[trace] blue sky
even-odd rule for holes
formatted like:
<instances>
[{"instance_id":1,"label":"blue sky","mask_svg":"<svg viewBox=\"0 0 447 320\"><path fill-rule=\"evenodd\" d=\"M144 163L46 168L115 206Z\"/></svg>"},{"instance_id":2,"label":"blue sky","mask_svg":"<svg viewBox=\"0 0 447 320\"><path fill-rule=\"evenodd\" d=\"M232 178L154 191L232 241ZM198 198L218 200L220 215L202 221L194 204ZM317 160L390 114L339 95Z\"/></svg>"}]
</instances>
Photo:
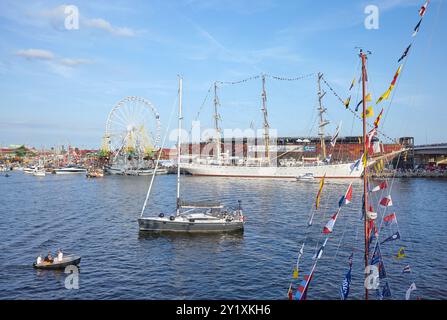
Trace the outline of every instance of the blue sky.
<instances>
[{"instance_id":1,"label":"blue sky","mask_svg":"<svg viewBox=\"0 0 447 320\"><path fill-rule=\"evenodd\" d=\"M177 92L177 73L184 76L185 125L189 128L201 105L211 84L216 80L233 81L261 73L290 77L321 71L341 96L347 97L349 85L358 65L356 46L362 46L374 52L369 59L370 90L375 100L386 90L398 66L397 60L411 40L411 33L418 20L418 10L424 0L339 1L205 0L150 1L73 1L80 11L80 30L65 30L64 25L63 3L58 1L0 1L0 85L2 97L0 104L0 145L24 143L38 147L65 144L96 148L100 146L108 113L119 100L130 95L140 96L152 102L159 112L163 130L167 124ZM383 104L388 111L383 123L385 132L392 137L413 135L418 143L447 142L444 126L447 115L444 96L446 66L445 62L447 23L446 15L447 5L440 0L432 0L402 73L392 104ZM315 135L316 78L310 78L294 82L267 80L268 107L271 127L277 129L279 135ZM220 91L222 127L248 128L252 122L259 129L262 125L260 106L260 81L250 81L243 85L222 87ZM360 135L360 126L329 92L324 100L332 125L328 129L331 133L339 121L343 121L341 135ZM369 30L364 27L366 5L377 5L379 9L379 30ZM212 126L212 106L210 98L201 112L202 127Z\"/></svg>"}]
</instances>

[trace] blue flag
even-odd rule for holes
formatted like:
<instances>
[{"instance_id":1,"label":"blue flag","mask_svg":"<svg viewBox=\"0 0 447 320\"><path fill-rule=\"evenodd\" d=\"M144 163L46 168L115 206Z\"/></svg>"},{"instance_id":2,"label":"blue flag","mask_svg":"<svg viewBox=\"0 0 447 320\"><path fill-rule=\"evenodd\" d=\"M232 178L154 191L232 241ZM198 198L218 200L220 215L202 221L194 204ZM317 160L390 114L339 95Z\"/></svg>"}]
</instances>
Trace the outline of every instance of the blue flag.
<instances>
[{"instance_id":1,"label":"blue flag","mask_svg":"<svg viewBox=\"0 0 447 320\"><path fill-rule=\"evenodd\" d=\"M352 261L353 257L353 253L352 252L349 258L349 266L350 266L349 270L346 275L342 283L340 290L340 294L341 300L345 300L348 298L350 287L351 281Z\"/></svg>"},{"instance_id":2,"label":"blue flag","mask_svg":"<svg viewBox=\"0 0 447 320\"><path fill-rule=\"evenodd\" d=\"M382 244L389 241L393 241L399 239L400 239L400 235L398 231L392 235L391 236L387 238L383 241L380 243Z\"/></svg>"}]
</instances>

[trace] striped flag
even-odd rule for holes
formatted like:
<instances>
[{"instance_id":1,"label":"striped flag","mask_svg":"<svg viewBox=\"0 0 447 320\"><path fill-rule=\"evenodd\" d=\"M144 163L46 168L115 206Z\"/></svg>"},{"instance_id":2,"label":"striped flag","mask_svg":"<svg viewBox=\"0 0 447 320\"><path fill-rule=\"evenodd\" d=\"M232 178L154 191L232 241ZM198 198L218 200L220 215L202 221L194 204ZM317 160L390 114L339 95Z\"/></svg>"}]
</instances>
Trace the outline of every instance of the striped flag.
<instances>
[{"instance_id":1,"label":"striped flag","mask_svg":"<svg viewBox=\"0 0 447 320\"><path fill-rule=\"evenodd\" d=\"M407 265L403 268L402 273L411 273L411 269L410 265Z\"/></svg>"},{"instance_id":2,"label":"striped flag","mask_svg":"<svg viewBox=\"0 0 447 320\"><path fill-rule=\"evenodd\" d=\"M326 234L328 234L332 232L333 230L333 228L337 219L339 211L336 213L335 213L327 223L323 229L323 233Z\"/></svg>"},{"instance_id":3,"label":"striped flag","mask_svg":"<svg viewBox=\"0 0 447 320\"><path fill-rule=\"evenodd\" d=\"M298 287L295 295L295 299L298 300L304 300L306 299L308 287L313 275L313 270L310 274L306 274Z\"/></svg>"},{"instance_id":4,"label":"striped flag","mask_svg":"<svg viewBox=\"0 0 447 320\"><path fill-rule=\"evenodd\" d=\"M382 182L371 190L371 192L376 192L380 190L386 189L388 186L387 181L384 181Z\"/></svg>"},{"instance_id":5,"label":"striped flag","mask_svg":"<svg viewBox=\"0 0 447 320\"><path fill-rule=\"evenodd\" d=\"M376 128L378 128L383 112L383 107L381 111L374 122L375 129Z\"/></svg>"},{"instance_id":6,"label":"striped flag","mask_svg":"<svg viewBox=\"0 0 447 320\"><path fill-rule=\"evenodd\" d=\"M384 207L388 207L393 205L392 200L390 195L389 195L385 197L380 201L380 205Z\"/></svg>"},{"instance_id":7,"label":"striped flag","mask_svg":"<svg viewBox=\"0 0 447 320\"><path fill-rule=\"evenodd\" d=\"M423 17L426 11L428 5L430 1L431 0L427 0L424 5L420 8L419 13L420 16Z\"/></svg>"}]
</instances>

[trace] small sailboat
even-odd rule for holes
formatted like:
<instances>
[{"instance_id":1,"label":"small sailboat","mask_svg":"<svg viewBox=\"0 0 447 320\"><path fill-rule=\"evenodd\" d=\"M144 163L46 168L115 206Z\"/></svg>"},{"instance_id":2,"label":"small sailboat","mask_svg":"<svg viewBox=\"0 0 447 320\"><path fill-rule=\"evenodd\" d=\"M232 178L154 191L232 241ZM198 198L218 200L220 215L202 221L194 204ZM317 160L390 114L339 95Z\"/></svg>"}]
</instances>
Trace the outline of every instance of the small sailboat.
<instances>
[{"instance_id":1,"label":"small sailboat","mask_svg":"<svg viewBox=\"0 0 447 320\"><path fill-rule=\"evenodd\" d=\"M194 203L182 201L180 197L180 175L181 167L180 163L181 143L182 106L182 78L179 78L178 132L177 151L177 196L176 209L175 213L166 215L162 213L154 217L143 217L144 212L158 166L158 159L157 161L140 217L138 220L140 231L161 232L207 233L224 232L232 232L243 231L244 227L245 218L239 201L237 208L233 209L227 209L221 203L199 202Z\"/></svg>"}]
</instances>

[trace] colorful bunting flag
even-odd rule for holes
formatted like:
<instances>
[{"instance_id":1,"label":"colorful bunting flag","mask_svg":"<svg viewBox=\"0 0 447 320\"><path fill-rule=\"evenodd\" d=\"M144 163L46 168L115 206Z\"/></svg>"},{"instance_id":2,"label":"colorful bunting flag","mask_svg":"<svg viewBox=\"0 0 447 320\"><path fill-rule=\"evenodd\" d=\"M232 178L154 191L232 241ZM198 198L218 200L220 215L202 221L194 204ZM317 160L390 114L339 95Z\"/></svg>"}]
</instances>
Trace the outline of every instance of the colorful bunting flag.
<instances>
[{"instance_id":1,"label":"colorful bunting flag","mask_svg":"<svg viewBox=\"0 0 447 320\"><path fill-rule=\"evenodd\" d=\"M349 91L354 87L355 81L355 79L356 81L355 76L352 81L350 86Z\"/></svg>"},{"instance_id":2,"label":"colorful bunting flag","mask_svg":"<svg viewBox=\"0 0 447 320\"><path fill-rule=\"evenodd\" d=\"M370 106L365 110L366 118L368 118L374 116L374 111L372 106ZM361 115L362 119L363 117L363 112Z\"/></svg>"},{"instance_id":3,"label":"colorful bunting flag","mask_svg":"<svg viewBox=\"0 0 447 320\"><path fill-rule=\"evenodd\" d=\"M381 111L374 122L375 129L376 128L378 128L382 115L383 111L383 107Z\"/></svg>"},{"instance_id":4,"label":"colorful bunting flag","mask_svg":"<svg viewBox=\"0 0 447 320\"><path fill-rule=\"evenodd\" d=\"M382 290L381 295L381 299L391 297L391 293L388 281L385 281L385 284Z\"/></svg>"},{"instance_id":5,"label":"colorful bunting flag","mask_svg":"<svg viewBox=\"0 0 447 320\"><path fill-rule=\"evenodd\" d=\"M344 103L344 104L346 108L346 110L349 106L351 98L351 96L349 96Z\"/></svg>"},{"instance_id":6,"label":"colorful bunting flag","mask_svg":"<svg viewBox=\"0 0 447 320\"><path fill-rule=\"evenodd\" d=\"M405 249L406 248L402 247L401 248L400 247L396 256L396 258L400 260L401 259L406 257Z\"/></svg>"},{"instance_id":7,"label":"colorful bunting flag","mask_svg":"<svg viewBox=\"0 0 447 320\"><path fill-rule=\"evenodd\" d=\"M334 147L335 147L336 141L339 135L340 130L342 122L340 121L339 125L337 126L336 131L332 137L331 140L331 146Z\"/></svg>"},{"instance_id":8,"label":"colorful bunting flag","mask_svg":"<svg viewBox=\"0 0 447 320\"><path fill-rule=\"evenodd\" d=\"M295 267L293 271L293 276L292 277L293 279L297 279L299 275L298 269Z\"/></svg>"},{"instance_id":9,"label":"colorful bunting flag","mask_svg":"<svg viewBox=\"0 0 447 320\"><path fill-rule=\"evenodd\" d=\"M312 278L313 272L309 273L311 274L306 274L298 287L298 288L295 295L295 299L298 300L305 300L307 295L307 291L309 286L309 284Z\"/></svg>"},{"instance_id":10,"label":"colorful bunting flag","mask_svg":"<svg viewBox=\"0 0 447 320\"><path fill-rule=\"evenodd\" d=\"M411 273L411 269L410 265L407 265L403 268L402 273Z\"/></svg>"},{"instance_id":11,"label":"colorful bunting flag","mask_svg":"<svg viewBox=\"0 0 447 320\"><path fill-rule=\"evenodd\" d=\"M320 248L319 248L317 252L314 256L313 258L318 260L319 259L320 259L322 255L326 244L328 240L328 238L326 238L324 242Z\"/></svg>"},{"instance_id":12,"label":"colorful bunting flag","mask_svg":"<svg viewBox=\"0 0 447 320\"><path fill-rule=\"evenodd\" d=\"M399 63L407 56L410 49L412 45L411 43L405 50L402 55L398 60L398 64Z\"/></svg>"},{"instance_id":13,"label":"colorful bunting flag","mask_svg":"<svg viewBox=\"0 0 447 320\"><path fill-rule=\"evenodd\" d=\"M387 225L393 223L393 222L397 222L395 213L393 213L391 214L386 216L383 220Z\"/></svg>"},{"instance_id":14,"label":"colorful bunting flag","mask_svg":"<svg viewBox=\"0 0 447 320\"><path fill-rule=\"evenodd\" d=\"M394 87L398 77L401 71L402 67L402 65L400 65L397 70L389 87L385 93L377 100L376 104L379 104L382 100L386 100L388 99L390 94Z\"/></svg>"},{"instance_id":15,"label":"colorful bunting flag","mask_svg":"<svg viewBox=\"0 0 447 320\"><path fill-rule=\"evenodd\" d=\"M381 242L381 244L384 244L385 242L392 241L399 239L400 239L400 235L398 231L392 235L384 240L384 241Z\"/></svg>"},{"instance_id":16,"label":"colorful bunting flag","mask_svg":"<svg viewBox=\"0 0 447 320\"><path fill-rule=\"evenodd\" d=\"M288 295L288 299L291 300L293 300L293 296L292 283L291 283L289 287L287 295Z\"/></svg>"},{"instance_id":17,"label":"colorful bunting flag","mask_svg":"<svg viewBox=\"0 0 447 320\"><path fill-rule=\"evenodd\" d=\"M388 207L393 205L392 200L390 195L389 195L385 197L380 201L380 205L384 207Z\"/></svg>"},{"instance_id":18,"label":"colorful bunting flag","mask_svg":"<svg viewBox=\"0 0 447 320\"><path fill-rule=\"evenodd\" d=\"M349 258L349 269L343 280L340 290L340 294L341 300L346 300L348 297L350 288L351 280L352 264L353 258L353 254L352 252Z\"/></svg>"},{"instance_id":19,"label":"colorful bunting flag","mask_svg":"<svg viewBox=\"0 0 447 320\"><path fill-rule=\"evenodd\" d=\"M420 16L423 17L426 11L428 5L430 1L431 0L427 0L424 5L420 8L419 13Z\"/></svg>"},{"instance_id":20,"label":"colorful bunting flag","mask_svg":"<svg viewBox=\"0 0 447 320\"><path fill-rule=\"evenodd\" d=\"M410 286L408 290L406 292L405 298L406 300L410 300L411 295L412 291L416 290L417 289L415 283L413 282Z\"/></svg>"},{"instance_id":21,"label":"colorful bunting flag","mask_svg":"<svg viewBox=\"0 0 447 320\"><path fill-rule=\"evenodd\" d=\"M420 28L420 26L422 22L422 17L417 24L414 29L414 31L412 35L412 37L415 37L417 34Z\"/></svg>"},{"instance_id":22,"label":"colorful bunting flag","mask_svg":"<svg viewBox=\"0 0 447 320\"><path fill-rule=\"evenodd\" d=\"M376 192L380 190L386 189L388 186L387 181L384 181L382 182L371 190L371 192Z\"/></svg>"},{"instance_id":23,"label":"colorful bunting flag","mask_svg":"<svg viewBox=\"0 0 447 320\"><path fill-rule=\"evenodd\" d=\"M323 229L323 232L324 234L328 234L332 232L334 226L338 216L339 211L336 213L335 213L327 223Z\"/></svg>"},{"instance_id":24,"label":"colorful bunting flag","mask_svg":"<svg viewBox=\"0 0 447 320\"><path fill-rule=\"evenodd\" d=\"M320 202L321 194L324 184L325 174L320 181L318 194L317 194L315 206L316 206L316 209L320 208L319 207Z\"/></svg>"}]
</instances>

